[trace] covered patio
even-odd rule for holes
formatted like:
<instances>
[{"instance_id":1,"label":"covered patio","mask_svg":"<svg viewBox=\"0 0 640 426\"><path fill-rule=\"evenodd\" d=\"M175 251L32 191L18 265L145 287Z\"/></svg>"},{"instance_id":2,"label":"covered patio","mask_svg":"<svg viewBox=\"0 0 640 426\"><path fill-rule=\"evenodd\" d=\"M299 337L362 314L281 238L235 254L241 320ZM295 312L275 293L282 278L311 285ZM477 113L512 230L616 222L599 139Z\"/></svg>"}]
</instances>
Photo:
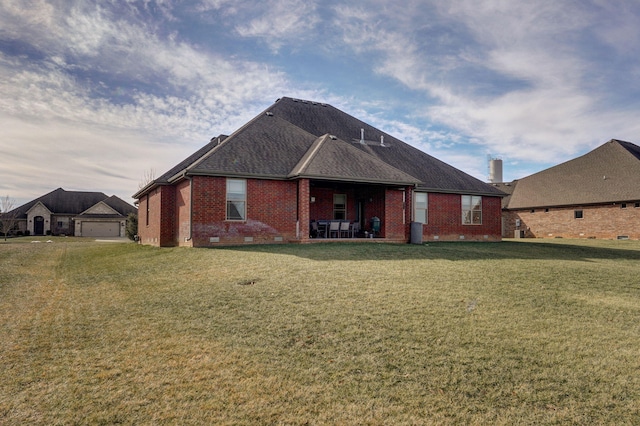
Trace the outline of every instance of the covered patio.
<instances>
[{"instance_id":1,"label":"covered patio","mask_svg":"<svg viewBox=\"0 0 640 426\"><path fill-rule=\"evenodd\" d=\"M406 229L410 221L410 204L406 199L411 197L412 186L404 186L377 184L308 180L308 216L303 214L300 218L301 238L307 242L355 241L389 240L394 242L407 241ZM302 235L304 223L308 223L308 239Z\"/></svg>"}]
</instances>

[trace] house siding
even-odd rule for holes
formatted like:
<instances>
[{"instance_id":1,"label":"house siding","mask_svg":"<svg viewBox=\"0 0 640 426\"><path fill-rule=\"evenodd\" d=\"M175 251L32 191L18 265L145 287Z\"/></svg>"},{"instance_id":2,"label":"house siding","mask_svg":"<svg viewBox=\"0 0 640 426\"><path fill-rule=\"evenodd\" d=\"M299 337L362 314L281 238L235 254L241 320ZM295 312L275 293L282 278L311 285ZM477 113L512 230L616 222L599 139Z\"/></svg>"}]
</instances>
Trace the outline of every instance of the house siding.
<instances>
[{"instance_id":1,"label":"house siding","mask_svg":"<svg viewBox=\"0 0 640 426\"><path fill-rule=\"evenodd\" d=\"M428 193L428 223L423 225L423 240L454 241L464 240L479 241L500 241L502 228L500 213L501 209L501 197L482 196L482 225L462 225L462 215L461 194Z\"/></svg>"},{"instance_id":2,"label":"house siding","mask_svg":"<svg viewBox=\"0 0 640 426\"><path fill-rule=\"evenodd\" d=\"M620 203L603 205L577 206L550 208L545 213L545 208L521 210L504 211L504 220L505 224L504 235L508 237L516 236L516 230L524 232L524 237L533 238L585 238L616 239L620 237L627 237L631 239L640 239L640 208L634 207L635 203L630 201L626 208L622 208ZM583 210L583 218L575 220L574 215L575 210ZM516 219L520 219L520 227L516 228Z\"/></svg>"},{"instance_id":3,"label":"house siding","mask_svg":"<svg viewBox=\"0 0 640 426\"><path fill-rule=\"evenodd\" d=\"M193 246L200 247L227 244L268 243L293 241L298 239L296 228L298 210L298 183L293 181L247 179L246 210L246 221L226 221L226 178L197 176L193 178L193 193L192 232Z\"/></svg>"}]
</instances>

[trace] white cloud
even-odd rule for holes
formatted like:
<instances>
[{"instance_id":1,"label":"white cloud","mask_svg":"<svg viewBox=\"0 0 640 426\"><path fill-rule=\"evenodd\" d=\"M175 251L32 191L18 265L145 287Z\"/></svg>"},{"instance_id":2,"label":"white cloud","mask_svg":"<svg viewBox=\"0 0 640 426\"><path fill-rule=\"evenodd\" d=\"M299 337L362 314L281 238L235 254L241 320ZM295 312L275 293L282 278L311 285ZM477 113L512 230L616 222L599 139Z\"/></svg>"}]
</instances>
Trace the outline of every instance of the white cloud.
<instances>
[{"instance_id":1,"label":"white cloud","mask_svg":"<svg viewBox=\"0 0 640 426\"><path fill-rule=\"evenodd\" d=\"M316 5L314 1L308 0L266 0L262 2L257 2L242 3L246 8L243 15L252 17L247 19L248 22L235 25L235 31L243 37L256 37L262 39L272 50L277 52L285 42L291 42L296 39L307 39L310 32L314 32L316 26L320 20L316 13Z\"/></svg>"},{"instance_id":2,"label":"white cloud","mask_svg":"<svg viewBox=\"0 0 640 426\"><path fill-rule=\"evenodd\" d=\"M435 0L409 10L375 8L375 1L360 6L344 5L335 7L345 43L358 54L379 58L375 68L379 73L395 79L410 90L424 92L424 106L418 106L425 118L456 130L486 151L506 156L514 160L523 159L544 162L565 159L614 137L619 132L627 133L636 127L623 107L613 108L602 101L610 96L611 81L603 81L600 88L595 81L606 78L591 56L589 42L599 8L583 2L554 2L538 1L522 2L455 0ZM624 34L606 26L596 31L603 43L625 45ZM638 45L637 19L623 18L611 12L627 31L634 47Z\"/></svg>"},{"instance_id":3,"label":"white cloud","mask_svg":"<svg viewBox=\"0 0 640 426\"><path fill-rule=\"evenodd\" d=\"M145 26L125 21L98 7L87 10L72 5L65 16L42 2L33 2L33 13L24 13L13 3L5 3L0 24L12 19L9 38L29 43L40 51L35 60L26 55L0 56L0 137L6 144L0 157L0 191L26 202L25 195L36 196L60 186L67 189L104 190L127 198L135 191L142 171L152 167L161 173L219 134L231 132L253 116L266 101L279 98L289 85L284 74L254 62L229 59L201 51L186 43L159 37ZM36 35L26 30L35 23L41 23ZM108 79L99 81L85 72L96 73Z\"/></svg>"}]
</instances>

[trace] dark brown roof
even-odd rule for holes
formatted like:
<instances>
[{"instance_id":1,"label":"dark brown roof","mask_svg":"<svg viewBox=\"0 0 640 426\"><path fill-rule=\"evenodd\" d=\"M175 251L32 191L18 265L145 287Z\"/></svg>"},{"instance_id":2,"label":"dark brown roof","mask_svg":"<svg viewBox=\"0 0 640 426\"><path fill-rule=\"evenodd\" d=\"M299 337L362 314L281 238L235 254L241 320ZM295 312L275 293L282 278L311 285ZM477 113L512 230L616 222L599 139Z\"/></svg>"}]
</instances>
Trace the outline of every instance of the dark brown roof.
<instances>
[{"instance_id":1,"label":"dark brown roof","mask_svg":"<svg viewBox=\"0 0 640 426\"><path fill-rule=\"evenodd\" d=\"M132 206L116 196L108 197L105 193L99 192L67 191L61 188L59 188L53 191L31 201L13 210L11 214L15 213L18 218L26 217L28 211L39 202L43 204L48 210L55 214L59 214L78 215L101 201L104 202L124 216L131 212L138 211Z\"/></svg>"},{"instance_id":2,"label":"dark brown roof","mask_svg":"<svg viewBox=\"0 0 640 426\"><path fill-rule=\"evenodd\" d=\"M182 174L193 175L235 176L289 179L303 177L360 182L416 185L420 188L432 191L502 196L501 191L445 163L354 117L327 104L282 97L263 112L232 134L221 143L210 143L133 196L138 198L155 185L165 184ZM365 141L361 143L361 129L364 129Z\"/></svg>"},{"instance_id":3,"label":"dark brown roof","mask_svg":"<svg viewBox=\"0 0 640 426\"><path fill-rule=\"evenodd\" d=\"M584 155L522 179L518 180L508 205L508 209L516 209L595 204L631 201L640 201L640 147L631 143L613 139Z\"/></svg>"}]
</instances>

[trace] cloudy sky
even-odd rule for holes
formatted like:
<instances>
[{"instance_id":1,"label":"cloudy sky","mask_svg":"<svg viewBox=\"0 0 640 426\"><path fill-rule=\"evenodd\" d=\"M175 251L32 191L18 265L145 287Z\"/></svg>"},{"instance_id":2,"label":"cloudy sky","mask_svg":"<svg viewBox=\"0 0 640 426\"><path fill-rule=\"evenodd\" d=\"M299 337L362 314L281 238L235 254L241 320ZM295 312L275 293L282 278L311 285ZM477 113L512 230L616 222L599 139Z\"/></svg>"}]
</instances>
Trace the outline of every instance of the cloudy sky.
<instances>
[{"instance_id":1,"label":"cloudy sky","mask_svg":"<svg viewBox=\"0 0 640 426\"><path fill-rule=\"evenodd\" d=\"M634 0L521 0L183 0L100 0L0 0L0 196L10 195L18 205L55 189L100 191L129 200L150 173L161 174L219 134L229 134L283 95L329 103L483 180L488 176L488 156L503 158L505 181L523 177L585 153L614 137L640 144L640 4Z\"/></svg>"}]
</instances>

